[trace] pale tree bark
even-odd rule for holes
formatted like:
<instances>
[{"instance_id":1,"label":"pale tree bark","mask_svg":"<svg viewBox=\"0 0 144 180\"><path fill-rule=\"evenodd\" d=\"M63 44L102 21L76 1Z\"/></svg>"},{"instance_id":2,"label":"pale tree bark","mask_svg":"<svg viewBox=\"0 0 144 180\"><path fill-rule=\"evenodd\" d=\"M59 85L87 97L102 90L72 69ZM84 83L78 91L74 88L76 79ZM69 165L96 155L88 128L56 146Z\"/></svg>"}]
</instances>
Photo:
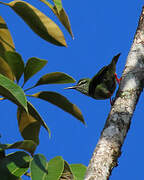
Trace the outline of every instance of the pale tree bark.
<instances>
[{"instance_id":1,"label":"pale tree bark","mask_svg":"<svg viewBox=\"0 0 144 180\"><path fill-rule=\"evenodd\" d=\"M100 138L96 147L89 165L85 176L85 180L108 180L112 170L117 164L117 160L121 153L121 149L130 126L132 117L140 96L143 89L144 81L144 7L143 7L138 26L134 39L132 46L128 55L125 67L122 75L122 79L120 83L119 89L117 93L115 102L110 111Z\"/></svg>"}]
</instances>

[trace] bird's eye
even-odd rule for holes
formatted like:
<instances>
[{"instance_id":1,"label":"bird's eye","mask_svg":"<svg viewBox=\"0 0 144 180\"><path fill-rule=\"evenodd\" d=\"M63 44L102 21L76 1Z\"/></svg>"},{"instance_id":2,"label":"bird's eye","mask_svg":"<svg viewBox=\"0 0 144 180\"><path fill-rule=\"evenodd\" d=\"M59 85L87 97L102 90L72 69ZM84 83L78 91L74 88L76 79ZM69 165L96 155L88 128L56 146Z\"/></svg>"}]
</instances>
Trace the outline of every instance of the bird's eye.
<instances>
[{"instance_id":1,"label":"bird's eye","mask_svg":"<svg viewBox=\"0 0 144 180\"><path fill-rule=\"evenodd\" d=\"M78 85L81 85L86 83L88 81L84 80L82 80L78 82Z\"/></svg>"}]
</instances>

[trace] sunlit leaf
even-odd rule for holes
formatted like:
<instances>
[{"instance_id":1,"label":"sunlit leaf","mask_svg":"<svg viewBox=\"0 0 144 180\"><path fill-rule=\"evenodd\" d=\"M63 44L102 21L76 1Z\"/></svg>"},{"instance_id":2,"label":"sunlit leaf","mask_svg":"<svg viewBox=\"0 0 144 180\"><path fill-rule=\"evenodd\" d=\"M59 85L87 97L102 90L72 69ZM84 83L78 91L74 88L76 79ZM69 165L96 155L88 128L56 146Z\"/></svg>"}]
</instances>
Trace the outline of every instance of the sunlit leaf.
<instances>
[{"instance_id":1,"label":"sunlit leaf","mask_svg":"<svg viewBox=\"0 0 144 180\"><path fill-rule=\"evenodd\" d=\"M17 82L18 82L24 71L24 62L21 56L21 55L16 52L6 51L5 54L5 60L6 60L8 64L11 68L16 78Z\"/></svg>"},{"instance_id":2,"label":"sunlit leaf","mask_svg":"<svg viewBox=\"0 0 144 180\"><path fill-rule=\"evenodd\" d=\"M71 103L68 99L60 94L59 94L55 92L46 91L42 91L32 95L29 96L31 96L45 100L57 106L65 111L69 113L75 117L83 123L85 124L85 123L84 119L80 110L76 105Z\"/></svg>"},{"instance_id":3,"label":"sunlit leaf","mask_svg":"<svg viewBox=\"0 0 144 180\"><path fill-rule=\"evenodd\" d=\"M22 137L26 140L32 140L37 144L39 144L39 135L41 124L48 132L50 137L51 134L49 129L46 124L43 120L39 114L30 102L28 102L28 113L23 110L22 108L18 108L17 115L18 123L20 132L21 132Z\"/></svg>"},{"instance_id":4,"label":"sunlit leaf","mask_svg":"<svg viewBox=\"0 0 144 180\"><path fill-rule=\"evenodd\" d=\"M87 167L82 164L71 164L70 167L73 174L75 178L75 179L82 180L83 180L86 172Z\"/></svg>"},{"instance_id":5,"label":"sunlit leaf","mask_svg":"<svg viewBox=\"0 0 144 180\"><path fill-rule=\"evenodd\" d=\"M24 83L29 79L43 68L47 63L47 61L45 60L34 57L32 58L31 58L27 61L24 72Z\"/></svg>"},{"instance_id":6,"label":"sunlit leaf","mask_svg":"<svg viewBox=\"0 0 144 180\"><path fill-rule=\"evenodd\" d=\"M6 98L10 100L19 106L23 107L27 112L27 102L26 97L22 89L16 84L12 81L7 78L1 74L0 75L0 95L1 95Z\"/></svg>"},{"instance_id":7,"label":"sunlit leaf","mask_svg":"<svg viewBox=\"0 0 144 180\"><path fill-rule=\"evenodd\" d=\"M56 179L54 180L59 180L59 179L61 176L64 169L64 161L62 157L61 156L57 156L55 157L48 162L48 172L47 179L45 180L50 180L54 179L52 180Z\"/></svg>"},{"instance_id":8,"label":"sunlit leaf","mask_svg":"<svg viewBox=\"0 0 144 180\"><path fill-rule=\"evenodd\" d=\"M54 6L46 0L39 0L41 1L47 5L57 17L67 30L70 34L72 37L73 39L73 34L71 28L70 22L67 14L64 9L64 8L59 7L61 8L58 10L56 6Z\"/></svg>"},{"instance_id":9,"label":"sunlit leaf","mask_svg":"<svg viewBox=\"0 0 144 180\"><path fill-rule=\"evenodd\" d=\"M5 50L6 51L14 51L15 49L15 48L11 35L5 22L3 18L0 16L0 56L4 57Z\"/></svg>"},{"instance_id":10,"label":"sunlit leaf","mask_svg":"<svg viewBox=\"0 0 144 180\"><path fill-rule=\"evenodd\" d=\"M20 177L26 173L29 167L29 163L31 158L27 153L21 151L20 153L19 151L14 153L13 153L7 156L7 157L0 161L0 179L5 180L16 180Z\"/></svg>"},{"instance_id":11,"label":"sunlit leaf","mask_svg":"<svg viewBox=\"0 0 144 180\"><path fill-rule=\"evenodd\" d=\"M74 36L72 32L71 25L67 14L64 8L62 8L59 12L59 14L57 16L59 20L60 20L64 27L65 27L72 37L73 39L74 37Z\"/></svg>"},{"instance_id":12,"label":"sunlit leaf","mask_svg":"<svg viewBox=\"0 0 144 180\"><path fill-rule=\"evenodd\" d=\"M12 149L22 149L27 151L31 154L33 155L34 152L37 146L38 145L31 140L25 140L23 141L19 141L15 143L11 144L0 144L0 152L1 150Z\"/></svg>"},{"instance_id":13,"label":"sunlit leaf","mask_svg":"<svg viewBox=\"0 0 144 180\"><path fill-rule=\"evenodd\" d=\"M5 51L15 51L15 47L10 33L6 24L3 18L0 15L0 73L10 79L13 80L15 79L14 74L13 74L11 69L7 63L6 63L4 58L5 54Z\"/></svg>"},{"instance_id":14,"label":"sunlit leaf","mask_svg":"<svg viewBox=\"0 0 144 180\"><path fill-rule=\"evenodd\" d=\"M67 46L65 40L64 36L62 32L59 28L53 21L40 11L30 4L24 1L12 1L9 3L2 3L9 6L25 21L34 32L42 38L49 42L59 46Z\"/></svg>"},{"instance_id":15,"label":"sunlit leaf","mask_svg":"<svg viewBox=\"0 0 144 180\"><path fill-rule=\"evenodd\" d=\"M4 57L0 57L0 74L1 74L7 77L8 78L13 81L14 80L14 76L10 67L7 62L2 58Z\"/></svg>"},{"instance_id":16,"label":"sunlit leaf","mask_svg":"<svg viewBox=\"0 0 144 180\"><path fill-rule=\"evenodd\" d=\"M59 13L60 10L61 12L62 7L63 9L62 2L61 0L53 0L56 7Z\"/></svg>"}]
</instances>

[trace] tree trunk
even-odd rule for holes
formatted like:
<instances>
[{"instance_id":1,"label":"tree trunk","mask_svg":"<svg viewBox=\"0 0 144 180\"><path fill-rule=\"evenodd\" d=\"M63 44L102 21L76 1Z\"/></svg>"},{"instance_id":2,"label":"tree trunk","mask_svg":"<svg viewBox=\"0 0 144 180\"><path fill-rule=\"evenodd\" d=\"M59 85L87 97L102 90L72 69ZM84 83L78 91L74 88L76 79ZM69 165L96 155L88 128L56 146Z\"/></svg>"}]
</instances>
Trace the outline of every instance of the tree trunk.
<instances>
[{"instance_id":1,"label":"tree trunk","mask_svg":"<svg viewBox=\"0 0 144 180\"><path fill-rule=\"evenodd\" d=\"M122 79L120 83L119 89L116 96L116 99L113 105L106 121L105 125L98 143L95 149L91 160L89 165L85 176L85 180L108 180L112 170L117 164L117 160L121 153L121 148L124 142L124 140L129 129L134 111L138 102L138 100L143 89L144 81L144 7L143 7L138 26L134 39L132 46L128 55L126 64L122 75Z\"/></svg>"}]
</instances>

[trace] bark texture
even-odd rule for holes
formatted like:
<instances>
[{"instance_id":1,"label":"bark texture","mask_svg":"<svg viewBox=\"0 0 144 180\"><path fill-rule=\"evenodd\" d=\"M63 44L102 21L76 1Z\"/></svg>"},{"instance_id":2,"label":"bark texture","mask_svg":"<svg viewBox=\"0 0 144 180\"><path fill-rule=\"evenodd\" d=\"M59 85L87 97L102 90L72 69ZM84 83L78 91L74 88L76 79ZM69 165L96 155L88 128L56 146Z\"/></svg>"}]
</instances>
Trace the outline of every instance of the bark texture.
<instances>
[{"instance_id":1,"label":"bark texture","mask_svg":"<svg viewBox=\"0 0 144 180\"><path fill-rule=\"evenodd\" d=\"M121 153L121 147L123 143L130 126L132 117L137 104L144 85L144 7L143 7L138 26L134 39L132 46L128 55L125 67L122 75L122 79L120 83L119 89L117 93L115 102L111 109L111 110L106 121L105 126L102 132L98 143L95 149L91 160L89 165L85 176L85 180L108 180L112 170L117 164L117 160Z\"/></svg>"}]
</instances>

